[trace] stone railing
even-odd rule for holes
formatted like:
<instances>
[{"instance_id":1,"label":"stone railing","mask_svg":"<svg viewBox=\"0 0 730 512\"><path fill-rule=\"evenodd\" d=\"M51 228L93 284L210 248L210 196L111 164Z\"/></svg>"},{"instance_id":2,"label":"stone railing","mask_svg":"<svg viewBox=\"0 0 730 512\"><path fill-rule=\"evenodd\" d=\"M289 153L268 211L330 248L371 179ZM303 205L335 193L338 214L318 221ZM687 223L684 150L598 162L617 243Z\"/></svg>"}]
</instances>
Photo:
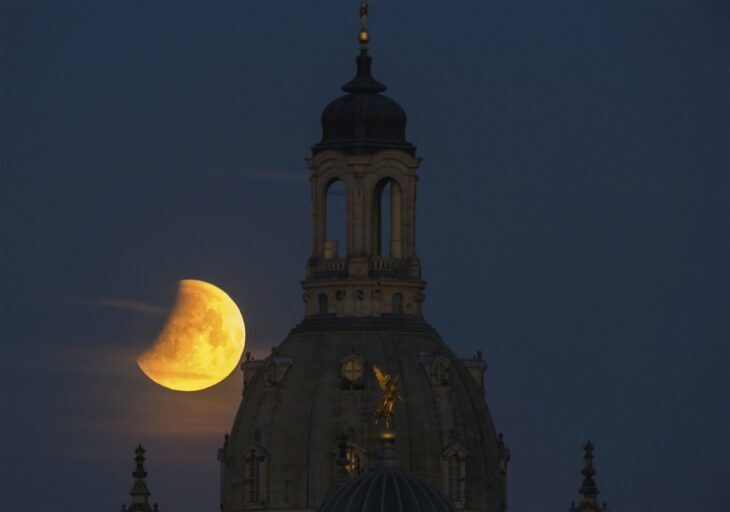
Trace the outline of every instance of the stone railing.
<instances>
[{"instance_id":1,"label":"stone railing","mask_svg":"<svg viewBox=\"0 0 730 512\"><path fill-rule=\"evenodd\" d=\"M405 261L401 260L397 260L389 258L378 257L372 259L370 262L370 271L376 273L403 273L407 271L407 265Z\"/></svg>"},{"instance_id":2,"label":"stone railing","mask_svg":"<svg viewBox=\"0 0 730 512\"><path fill-rule=\"evenodd\" d=\"M347 260L344 258L337 258L335 259L318 259L315 266L315 272L347 272Z\"/></svg>"},{"instance_id":3,"label":"stone railing","mask_svg":"<svg viewBox=\"0 0 730 512\"><path fill-rule=\"evenodd\" d=\"M369 260L367 269L371 275L379 275L383 276L408 274L408 265L406 260L400 260L383 257L374 257ZM348 269L348 262L347 258L338 258L328 259L320 258L315 261L313 266L310 267L315 274L331 277L347 275L348 271L352 272L352 269Z\"/></svg>"}]
</instances>

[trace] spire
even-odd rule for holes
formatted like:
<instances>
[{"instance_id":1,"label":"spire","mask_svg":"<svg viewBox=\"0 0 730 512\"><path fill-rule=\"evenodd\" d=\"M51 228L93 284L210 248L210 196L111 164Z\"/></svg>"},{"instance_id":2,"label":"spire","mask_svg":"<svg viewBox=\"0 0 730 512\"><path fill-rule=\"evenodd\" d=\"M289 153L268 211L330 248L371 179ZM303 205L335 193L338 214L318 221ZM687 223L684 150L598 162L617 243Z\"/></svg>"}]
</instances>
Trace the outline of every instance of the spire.
<instances>
[{"instance_id":1,"label":"spire","mask_svg":"<svg viewBox=\"0 0 730 512\"><path fill-rule=\"evenodd\" d=\"M147 473L144 467L145 455L145 450L140 443L135 451L135 461L136 465L135 470L132 475L135 479L130 494L132 498L131 504L126 510L129 512L153 512L149 504L148 498L151 494L147 487L145 480Z\"/></svg>"},{"instance_id":2,"label":"spire","mask_svg":"<svg viewBox=\"0 0 730 512\"><path fill-rule=\"evenodd\" d=\"M594 476L596 475L596 471L593 466L594 454L593 456L594 446L589 439L584 446L584 465L582 472L584 478L581 486L579 490L580 496L580 500L577 506L571 503L571 510L578 512L607 512L608 510L605 501L602 508L598 503L597 498L599 491L594 480Z\"/></svg>"},{"instance_id":3,"label":"spire","mask_svg":"<svg viewBox=\"0 0 730 512\"><path fill-rule=\"evenodd\" d=\"M135 451L136 457L135 456L136 467L135 471L132 475L135 479L140 480L144 480L147 474L144 468L144 463L145 459L144 454L146 451L140 443Z\"/></svg>"},{"instance_id":4,"label":"spire","mask_svg":"<svg viewBox=\"0 0 730 512\"><path fill-rule=\"evenodd\" d=\"M592 477L597 473L593 467L593 453L594 447L590 440L584 445L584 467L582 471L584 478L582 485L578 492L581 494L581 501L595 503L596 498L599 493L598 489Z\"/></svg>"},{"instance_id":5,"label":"spire","mask_svg":"<svg viewBox=\"0 0 730 512\"><path fill-rule=\"evenodd\" d=\"M361 26L358 38L360 45L360 53L356 59L357 67L357 72L355 77L349 82L342 87L343 91L351 93L366 93L375 94L385 91L386 87L373 78L371 71L372 57L369 56L368 52L369 34L367 30L366 22L368 14L368 2L361 2L360 8Z\"/></svg>"},{"instance_id":6,"label":"spire","mask_svg":"<svg viewBox=\"0 0 730 512\"><path fill-rule=\"evenodd\" d=\"M366 49L369 42L369 34L367 30L368 2L363 1L360 5L361 29L358 36L358 39L361 45L361 48Z\"/></svg>"}]
</instances>

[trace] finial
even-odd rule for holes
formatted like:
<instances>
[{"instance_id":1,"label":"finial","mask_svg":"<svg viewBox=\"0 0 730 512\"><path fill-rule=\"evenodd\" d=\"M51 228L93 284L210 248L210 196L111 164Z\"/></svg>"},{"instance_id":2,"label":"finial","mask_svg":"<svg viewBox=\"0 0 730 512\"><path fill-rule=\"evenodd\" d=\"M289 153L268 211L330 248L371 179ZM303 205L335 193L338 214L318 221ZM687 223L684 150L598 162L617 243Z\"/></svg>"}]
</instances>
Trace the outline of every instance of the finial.
<instances>
[{"instance_id":1,"label":"finial","mask_svg":"<svg viewBox=\"0 0 730 512\"><path fill-rule=\"evenodd\" d=\"M579 491L582 503L587 502L595 503L599 491L593 479L596 473L595 469L593 467L593 454L594 446L589 439L584 446L584 467L582 471L584 478L583 482Z\"/></svg>"},{"instance_id":2,"label":"finial","mask_svg":"<svg viewBox=\"0 0 730 512\"><path fill-rule=\"evenodd\" d=\"M140 443L135 451L136 457L135 456L136 467L135 472L131 475L137 479L144 479L147 475L144 469L144 463L145 459L144 455L146 451L145 450Z\"/></svg>"},{"instance_id":3,"label":"finial","mask_svg":"<svg viewBox=\"0 0 730 512\"><path fill-rule=\"evenodd\" d=\"M361 28L359 34L358 38L359 42L363 48L366 48L369 42L369 34L367 30L368 3L369 2L362 1L360 5Z\"/></svg>"},{"instance_id":4,"label":"finial","mask_svg":"<svg viewBox=\"0 0 730 512\"><path fill-rule=\"evenodd\" d=\"M135 471L131 474L135 479L129 494L132 496L132 501L129 510L149 510L148 498L150 493L145 482L145 478L147 474L144 467L145 457L144 458L145 450L140 443L135 450Z\"/></svg>"},{"instance_id":5,"label":"finial","mask_svg":"<svg viewBox=\"0 0 730 512\"><path fill-rule=\"evenodd\" d=\"M153 512L159 512L159 508L157 503L155 502L153 506Z\"/></svg>"}]
</instances>

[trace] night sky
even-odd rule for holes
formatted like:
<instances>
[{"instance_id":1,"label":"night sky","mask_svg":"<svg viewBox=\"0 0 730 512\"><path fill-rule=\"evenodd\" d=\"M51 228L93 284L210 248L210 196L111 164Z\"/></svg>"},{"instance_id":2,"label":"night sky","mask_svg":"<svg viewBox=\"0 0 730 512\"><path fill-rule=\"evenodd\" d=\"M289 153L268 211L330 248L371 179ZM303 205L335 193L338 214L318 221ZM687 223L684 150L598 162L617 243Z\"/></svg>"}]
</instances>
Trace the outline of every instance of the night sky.
<instances>
[{"instance_id":1,"label":"night sky","mask_svg":"<svg viewBox=\"0 0 730 512\"><path fill-rule=\"evenodd\" d=\"M730 494L730 8L726 2L445 2L372 1L369 22L374 75L409 114L408 139L419 147L418 250L428 284L424 315L456 352L468 358L481 349L487 362L487 403L512 453L509 475L510 511L566 511L581 485L582 445L589 437L596 446L598 496L617 512L727 510ZM141 441L148 450L148 484L162 511L218 510L219 490L218 450L237 410L242 380L238 371L213 389L190 394L168 391L145 378L133 360L158 334L182 278L204 279L224 289L238 302L248 325L247 349L263 358L303 316L300 284L311 245L307 155L320 136L319 113L355 72L358 1L116 2L4 2L0 3L2 184L1 509L86 512L118 510L132 485L133 449Z\"/></svg>"}]
</instances>

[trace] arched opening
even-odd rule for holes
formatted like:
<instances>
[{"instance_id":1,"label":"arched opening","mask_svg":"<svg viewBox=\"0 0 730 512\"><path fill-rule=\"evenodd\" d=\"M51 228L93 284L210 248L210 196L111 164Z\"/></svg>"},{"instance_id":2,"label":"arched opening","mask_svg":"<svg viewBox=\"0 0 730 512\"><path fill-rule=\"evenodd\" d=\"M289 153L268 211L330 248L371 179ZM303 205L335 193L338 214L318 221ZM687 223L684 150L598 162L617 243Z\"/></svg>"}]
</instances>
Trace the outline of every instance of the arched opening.
<instances>
[{"instance_id":1,"label":"arched opening","mask_svg":"<svg viewBox=\"0 0 730 512\"><path fill-rule=\"evenodd\" d=\"M374 213L374 243L375 253L380 256L396 259L403 259L403 194L400 185L394 180L390 178L385 178L378 183L375 190Z\"/></svg>"},{"instance_id":2,"label":"arched opening","mask_svg":"<svg viewBox=\"0 0 730 512\"><path fill-rule=\"evenodd\" d=\"M328 298L327 294L324 293L320 293L318 297L318 313L321 314L327 314L328 312Z\"/></svg>"},{"instance_id":3,"label":"arched opening","mask_svg":"<svg viewBox=\"0 0 730 512\"><path fill-rule=\"evenodd\" d=\"M253 450L249 454L246 461L247 469L247 477L246 481L248 489L247 490L247 499L249 503L258 504L261 499L261 465L264 458Z\"/></svg>"},{"instance_id":4,"label":"arched opening","mask_svg":"<svg viewBox=\"0 0 730 512\"><path fill-rule=\"evenodd\" d=\"M392 296L392 314L403 314L403 294L397 293Z\"/></svg>"},{"instance_id":5,"label":"arched opening","mask_svg":"<svg viewBox=\"0 0 730 512\"><path fill-rule=\"evenodd\" d=\"M342 255L346 255L346 225L347 221L346 204L346 191L344 183L339 179L334 179L327 185L325 196L325 216L326 220L323 253L325 259L337 259Z\"/></svg>"}]
</instances>

